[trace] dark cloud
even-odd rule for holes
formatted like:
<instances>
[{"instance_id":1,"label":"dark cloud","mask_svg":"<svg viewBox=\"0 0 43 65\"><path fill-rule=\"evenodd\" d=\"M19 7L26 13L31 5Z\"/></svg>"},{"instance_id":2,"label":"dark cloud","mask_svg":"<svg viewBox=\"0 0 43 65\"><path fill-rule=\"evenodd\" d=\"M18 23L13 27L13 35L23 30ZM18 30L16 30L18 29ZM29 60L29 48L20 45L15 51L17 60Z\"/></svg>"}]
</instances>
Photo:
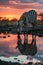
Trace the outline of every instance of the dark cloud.
<instances>
[{"instance_id":1,"label":"dark cloud","mask_svg":"<svg viewBox=\"0 0 43 65\"><path fill-rule=\"evenodd\" d=\"M34 6L32 5L27 5L27 3L33 3L34 2L43 3L43 0L0 0L0 6L8 7L17 8L17 9L20 8L18 9L29 8L34 8ZM43 8L41 6L39 7L39 6L35 6L35 8L41 8L40 7ZM10 1L17 2L15 3L10 3ZM17 4L16 5L16 3L17 3ZM23 4L24 3L26 4Z\"/></svg>"},{"instance_id":2,"label":"dark cloud","mask_svg":"<svg viewBox=\"0 0 43 65\"><path fill-rule=\"evenodd\" d=\"M11 0L14 1L24 3L29 3L36 2L36 0Z\"/></svg>"},{"instance_id":3,"label":"dark cloud","mask_svg":"<svg viewBox=\"0 0 43 65\"><path fill-rule=\"evenodd\" d=\"M27 4L22 5L24 4L9 4L8 6L12 8L21 9L25 9L32 8L39 9L43 9L43 6L37 5L37 6L33 4L28 5L30 4L27 5Z\"/></svg>"},{"instance_id":4,"label":"dark cloud","mask_svg":"<svg viewBox=\"0 0 43 65\"><path fill-rule=\"evenodd\" d=\"M20 0L21 2L26 3L38 2L38 3L43 4L43 0Z\"/></svg>"},{"instance_id":5,"label":"dark cloud","mask_svg":"<svg viewBox=\"0 0 43 65\"><path fill-rule=\"evenodd\" d=\"M0 0L0 7L5 7L5 8L9 7L15 9L30 9L28 8L32 9L30 8L37 9L41 9L39 10L43 9L43 5L42 4L38 4L39 3L43 3L43 0ZM3 9L4 11L4 8L0 8L1 11ZM33 4L36 2L37 4Z\"/></svg>"},{"instance_id":6,"label":"dark cloud","mask_svg":"<svg viewBox=\"0 0 43 65\"><path fill-rule=\"evenodd\" d=\"M8 4L9 2L9 0L0 0L0 4L5 5L3 4Z\"/></svg>"},{"instance_id":7,"label":"dark cloud","mask_svg":"<svg viewBox=\"0 0 43 65\"><path fill-rule=\"evenodd\" d=\"M9 4L7 5L3 5L3 7L7 7L19 9L27 9L31 8L38 9L43 9L43 6L37 5L37 6L33 4Z\"/></svg>"},{"instance_id":8,"label":"dark cloud","mask_svg":"<svg viewBox=\"0 0 43 65\"><path fill-rule=\"evenodd\" d=\"M13 0L13 1L25 3L30 3L37 2L41 4L43 4L43 0Z\"/></svg>"},{"instance_id":9,"label":"dark cloud","mask_svg":"<svg viewBox=\"0 0 43 65\"><path fill-rule=\"evenodd\" d=\"M0 0L0 4L5 4L3 5L7 4L5 5L10 4L9 1L13 1L17 3L19 2L22 3L31 3L35 2L42 3L43 5L43 0Z\"/></svg>"},{"instance_id":10,"label":"dark cloud","mask_svg":"<svg viewBox=\"0 0 43 65\"><path fill-rule=\"evenodd\" d=\"M36 0L21 0L21 2L25 3L29 3L36 2Z\"/></svg>"},{"instance_id":11,"label":"dark cloud","mask_svg":"<svg viewBox=\"0 0 43 65\"><path fill-rule=\"evenodd\" d=\"M43 4L43 0L37 0L38 3Z\"/></svg>"}]
</instances>

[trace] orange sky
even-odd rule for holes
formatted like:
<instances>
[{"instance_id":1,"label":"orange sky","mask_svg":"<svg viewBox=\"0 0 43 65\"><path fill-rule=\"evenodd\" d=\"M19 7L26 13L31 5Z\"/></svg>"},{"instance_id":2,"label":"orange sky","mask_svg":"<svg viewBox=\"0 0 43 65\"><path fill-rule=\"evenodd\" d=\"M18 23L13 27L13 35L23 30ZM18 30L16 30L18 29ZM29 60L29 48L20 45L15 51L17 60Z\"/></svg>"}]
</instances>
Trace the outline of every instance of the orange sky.
<instances>
[{"instance_id":1,"label":"orange sky","mask_svg":"<svg viewBox=\"0 0 43 65\"><path fill-rule=\"evenodd\" d=\"M8 9L7 9L3 11L4 10L0 11L0 17L5 17L11 20L11 19L15 18L19 19L24 12L29 10L24 9L26 10L22 9L23 10L17 9L10 8ZM38 16L38 20L39 19L42 17ZM41 12L36 11L39 13ZM30 10L31 10L31 9L30 8Z\"/></svg>"},{"instance_id":2,"label":"orange sky","mask_svg":"<svg viewBox=\"0 0 43 65\"><path fill-rule=\"evenodd\" d=\"M31 3L26 3L29 1L27 0L28 1L24 0L26 1L22 0L8 0L2 1L4 0L0 1L0 17L5 17L10 19L15 18L19 19L23 12L24 13L25 12L33 9L37 11L38 15L40 12L43 12L43 4L41 4L42 1L39 3L39 0L38 1L38 2L33 2L35 1L31 2L31 0L29 0L30 2Z\"/></svg>"}]
</instances>

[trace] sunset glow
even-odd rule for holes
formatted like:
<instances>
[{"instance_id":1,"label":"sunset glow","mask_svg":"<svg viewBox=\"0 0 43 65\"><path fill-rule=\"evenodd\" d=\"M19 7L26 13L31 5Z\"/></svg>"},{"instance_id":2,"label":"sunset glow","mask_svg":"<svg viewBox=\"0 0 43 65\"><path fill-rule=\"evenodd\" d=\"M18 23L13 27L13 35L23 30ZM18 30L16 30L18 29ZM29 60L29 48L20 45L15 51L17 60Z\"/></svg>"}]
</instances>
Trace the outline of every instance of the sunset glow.
<instances>
[{"instance_id":1,"label":"sunset glow","mask_svg":"<svg viewBox=\"0 0 43 65\"><path fill-rule=\"evenodd\" d=\"M39 16L38 15L37 20L41 20L42 18L43 17Z\"/></svg>"},{"instance_id":2,"label":"sunset glow","mask_svg":"<svg viewBox=\"0 0 43 65\"><path fill-rule=\"evenodd\" d=\"M7 16L2 16L2 20L4 18L11 20L16 18L18 21L20 19L21 15L5 15ZM42 16L38 16L37 14L37 20L41 20L42 18Z\"/></svg>"},{"instance_id":3,"label":"sunset glow","mask_svg":"<svg viewBox=\"0 0 43 65\"><path fill-rule=\"evenodd\" d=\"M42 1L38 0L37 1L31 0L24 0L26 1L22 0L16 0L18 1L14 0L4 0L6 1L0 0L0 17L5 17L11 20L12 18L16 18L19 19L23 12L24 13L25 12L33 9L36 10L36 11L38 14L42 12L43 12L43 1L41 0ZM39 16L39 18L40 18L40 17Z\"/></svg>"},{"instance_id":4,"label":"sunset glow","mask_svg":"<svg viewBox=\"0 0 43 65\"><path fill-rule=\"evenodd\" d=\"M19 19L20 17L20 15L5 15L7 16L2 16L10 20L13 20L11 19L15 18Z\"/></svg>"}]
</instances>

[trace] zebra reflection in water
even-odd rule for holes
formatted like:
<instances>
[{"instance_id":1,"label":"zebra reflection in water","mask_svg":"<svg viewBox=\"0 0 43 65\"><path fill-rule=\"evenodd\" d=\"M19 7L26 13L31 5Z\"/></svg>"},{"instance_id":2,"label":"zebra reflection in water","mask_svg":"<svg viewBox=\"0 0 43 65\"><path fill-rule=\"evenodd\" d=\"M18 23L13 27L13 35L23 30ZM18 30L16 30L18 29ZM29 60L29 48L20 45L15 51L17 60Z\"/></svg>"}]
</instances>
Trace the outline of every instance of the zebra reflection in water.
<instances>
[{"instance_id":1,"label":"zebra reflection in water","mask_svg":"<svg viewBox=\"0 0 43 65\"><path fill-rule=\"evenodd\" d=\"M21 54L26 55L31 55L32 56L36 54L37 52L36 40L36 36L33 36L31 44L29 43L28 45L28 35L25 34L24 37L24 44L22 44L22 41L19 34L18 37L17 47L21 53Z\"/></svg>"}]
</instances>

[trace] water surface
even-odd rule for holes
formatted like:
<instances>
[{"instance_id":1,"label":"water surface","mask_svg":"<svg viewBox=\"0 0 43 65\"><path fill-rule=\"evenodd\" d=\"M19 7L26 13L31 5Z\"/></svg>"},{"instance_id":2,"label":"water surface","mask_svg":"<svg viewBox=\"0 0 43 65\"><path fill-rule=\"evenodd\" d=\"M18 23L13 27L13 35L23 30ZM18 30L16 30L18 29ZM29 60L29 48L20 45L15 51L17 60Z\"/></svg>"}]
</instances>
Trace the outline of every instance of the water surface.
<instances>
[{"instance_id":1,"label":"water surface","mask_svg":"<svg viewBox=\"0 0 43 65\"><path fill-rule=\"evenodd\" d=\"M17 35L12 34L8 34L11 36L9 38L8 35L0 34L0 56L13 56L20 55L21 54L18 49L17 47L16 49L17 43ZM38 50L37 54L34 56L41 57L39 56L43 57L43 37L38 37L37 35L36 39L36 43ZM31 43L32 38L30 34L28 37L28 43ZM24 36L22 35L21 34L22 43L22 45L24 41L22 40L24 40ZM3 36L6 36L6 38L3 38Z\"/></svg>"}]
</instances>

